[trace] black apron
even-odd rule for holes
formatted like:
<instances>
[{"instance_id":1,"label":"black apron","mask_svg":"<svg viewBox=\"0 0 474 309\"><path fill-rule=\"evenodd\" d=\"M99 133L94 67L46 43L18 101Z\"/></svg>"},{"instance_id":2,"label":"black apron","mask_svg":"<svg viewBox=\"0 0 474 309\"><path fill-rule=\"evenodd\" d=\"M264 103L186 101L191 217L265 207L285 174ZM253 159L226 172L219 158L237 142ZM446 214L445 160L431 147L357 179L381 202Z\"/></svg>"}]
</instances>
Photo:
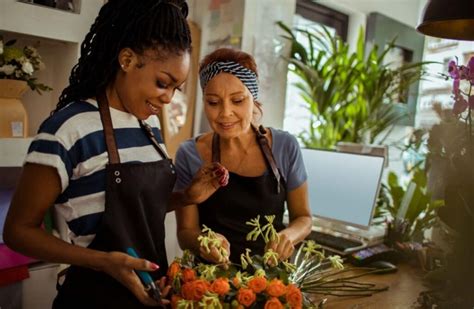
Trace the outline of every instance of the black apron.
<instances>
[{"instance_id":1,"label":"black apron","mask_svg":"<svg viewBox=\"0 0 474 309\"><path fill-rule=\"evenodd\" d=\"M231 251L230 260L235 263L240 263L240 255L248 248L252 250L251 255L258 254L263 254L265 246L264 240L260 238L256 241L246 241L246 235L254 228L244 223L259 216L261 225L267 224L264 215L275 215L274 226L279 232L284 226L282 222L286 197L286 185L275 163L267 138L263 134L264 130L262 126L258 130L252 126L257 136L257 141L261 149L270 172L258 177L246 177L230 172L228 185L220 188L206 201L198 205L200 225L206 225L214 231L225 236L229 242ZM220 149L219 136L214 133L212 144L212 160L220 163Z\"/></svg>"},{"instance_id":2,"label":"black apron","mask_svg":"<svg viewBox=\"0 0 474 309\"><path fill-rule=\"evenodd\" d=\"M98 97L99 109L103 126L109 160L106 170L106 182L105 209L98 232L88 248L107 252L114 251L125 252L127 247L133 247L140 257L159 265L160 269L149 274L156 280L165 275L168 267L165 246L165 233L164 222L169 199L176 179L174 167L171 160L157 142L150 127L141 121L140 125L151 141L153 145L164 159L159 161L143 163L121 163L117 149L107 100L104 94ZM126 287L105 273L82 267L71 266L67 273L65 281L58 289L58 293L52 308L140 308L145 307Z\"/></svg>"}]
</instances>

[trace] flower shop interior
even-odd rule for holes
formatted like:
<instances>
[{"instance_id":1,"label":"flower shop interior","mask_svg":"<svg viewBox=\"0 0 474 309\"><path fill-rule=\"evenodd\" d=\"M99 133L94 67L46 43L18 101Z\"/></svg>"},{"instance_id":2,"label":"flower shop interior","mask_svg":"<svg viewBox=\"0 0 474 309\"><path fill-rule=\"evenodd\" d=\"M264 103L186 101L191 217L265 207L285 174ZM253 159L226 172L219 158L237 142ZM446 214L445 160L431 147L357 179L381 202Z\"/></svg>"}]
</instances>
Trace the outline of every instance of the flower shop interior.
<instances>
[{"instance_id":1,"label":"flower shop interior","mask_svg":"<svg viewBox=\"0 0 474 309\"><path fill-rule=\"evenodd\" d=\"M160 116L163 138L170 155L174 156L180 143L209 129L204 113L197 69L201 57L220 47L240 49L254 56L259 70L259 101L263 103L262 124L287 131L299 140L308 174L310 205L313 217L313 233L307 238L321 244L328 254L335 252L342 257L346 268L371 269L351 278L358 283L337 286L340 290L320 287L310 297L315 308L380 308L474 308L473 234L474 220L474 143L472 139L471 110L474 106L474 95L470 95L474 82L474 4L471 0L243 0L187 0L189 7L188 19L193 40L190 74L184 91L176 95ZM0 0L0 232L29 146L41 123L53 110L79 56L80 44L105 0ZM5 245L0 233L0 309L50 308L56 293L57 273L66 266L39 261L14 252ZM40 64L32 62L19 68L37 83L17 96L19 107L5 108L12 96L3 94L3 80L21 79L7 63L7 52L13 41L16 46L31 46L32 55L41 55ZM166 244L169 263L182 253L177 242L175 215L169 212L166 219ZM51 209L44 221L45 229L63 239L68 239L68 225Z\"/></svg>"}]
</instances>

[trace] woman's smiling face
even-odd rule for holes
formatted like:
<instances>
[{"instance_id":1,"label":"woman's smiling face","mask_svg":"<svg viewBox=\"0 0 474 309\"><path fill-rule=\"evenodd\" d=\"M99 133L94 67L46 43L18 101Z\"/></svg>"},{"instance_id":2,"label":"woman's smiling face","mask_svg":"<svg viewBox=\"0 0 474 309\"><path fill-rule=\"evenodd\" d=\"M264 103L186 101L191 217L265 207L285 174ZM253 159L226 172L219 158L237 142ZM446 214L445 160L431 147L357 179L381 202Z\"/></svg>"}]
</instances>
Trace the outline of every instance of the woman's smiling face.
<instances>
[{"instance_id":1,"label":"woman's smiling face","mask_svg":"<svg viewBox=\"0 0 474 309\"><path fill-rule=\"evenodd\" d=\"M220 73L209 81L204 90L204 100L205 112L210 125L214 132L215 132L223 138L229 138L236 137L246 132L250 129L254 111L254 103L253 98L249 90L238 78L231 74L227 73Z\"/></svg>"},{"instance_id":2,"label":"woman's smiling face","mask_svg":"<svg viewBox=\"0 0 474 309\"><path fill-rule=\"evenodd\" d=\"M159 113L164 104L170 103L175 91L180 89L187 77L190 66L190 57L188 51L180 55L167 53L166 57L159 57L154 56L153 51L145 51L144 55L140 56L132 57L126 67L122 67L122 71L118 74L115 85L115 90L119 100L109 105L120 110L126 111L134 115L139 119L146 119L151 115Z\"/></svg>"}]
</instances>

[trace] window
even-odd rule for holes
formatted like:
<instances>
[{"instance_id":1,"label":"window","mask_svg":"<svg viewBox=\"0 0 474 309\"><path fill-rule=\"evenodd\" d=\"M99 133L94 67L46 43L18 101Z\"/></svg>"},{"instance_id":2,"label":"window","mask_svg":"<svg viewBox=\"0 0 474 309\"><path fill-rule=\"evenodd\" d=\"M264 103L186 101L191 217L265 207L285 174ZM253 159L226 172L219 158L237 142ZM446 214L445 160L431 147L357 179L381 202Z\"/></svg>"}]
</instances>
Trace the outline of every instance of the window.
<instances>
[{"instance_id":1,"label":"window","mask_svg":"<svg viewBox=\"0 0 474 309\"><path fill-rule=\"evenodd\" d=\"M310 0L297 0L296 9L296 14L306 19L318 24L334 29L339 36L345 40L347 39L349 17L347 15L332 9L316 3Z\"/></svg>"},{"instance_id":2,"label":"window","mask_svg":"<svg viewBox=\"0 0 474 309\"><path fill-rule=\"evenodd\" d=\"M346 41L348 26L348 16L344 14L308 0L297 0L296 13L293 22L293 27L302 28L308 28L317 29L324 26L332 33L340 36ZM295 74L288 72L287 79L286 104L285 109L284 122L283 126L285 130L296 136L309 128L309 117L306 103L300 95L300 90L294 85L302 80ZM297 40L303 44L307 43L302 34L297 33Z\"/></svg>"}]
</instances>

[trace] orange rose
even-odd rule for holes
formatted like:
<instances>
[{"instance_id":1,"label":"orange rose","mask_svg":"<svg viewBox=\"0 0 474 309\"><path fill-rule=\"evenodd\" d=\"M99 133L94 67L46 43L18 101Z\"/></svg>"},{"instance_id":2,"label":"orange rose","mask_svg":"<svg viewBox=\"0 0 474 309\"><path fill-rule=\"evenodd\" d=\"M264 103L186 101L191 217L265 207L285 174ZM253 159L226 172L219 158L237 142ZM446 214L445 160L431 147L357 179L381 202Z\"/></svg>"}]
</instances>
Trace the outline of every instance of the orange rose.
<instances>
[{"instance_id":1,"label":"orange rose","mask_svg":"<svg viewBox=\"0 0 474 309\"><path fill-rule=\"evenodd\" d=\"M183 284L181 288L181 294L184 299L188 300L192 300L193 298L194 287L193 282L187 282Z\"/></svg>"},{"instance_id":2,"label":"orange rose","mask_svg":"<svg viewBox=\"0 0 474 309\"><path fill-rule=\"evenodd\" d=\"M181 268L179 264L180 263L174 262L169 266L168 270L167 275L170 280L173 280L179 272L180 272Z\"/></svg>"},{"instance_id":3,"label":"orange rose","mask_svg":"<svg viewBox=\"0 0 474 309\"><path fill-rule=\"evenodd\" d=\"M302 294L299 288L292 284L288 285L287 290L286 299L291 308L301 308L303 299Z\"/></svg>"},{"instance_id":4,"label":"orange rose","mask_svg":"<svg viewBox=\"0 0 474 309\"><path fill-rule=\"evenodd\" d=\"M182 297L188 300L200 301L205 293L207 292L209 288L209 284L207 281L203 280L194 280L196 281L192 281L184 283L181 289Z\"/></svg>"},{"instance_id":5,"label":"orange rose","mask_svg":"<svg viewBox=\"0 0 474 309\"><path fill-rule=\"evenodd\" d=\"M265 304L264 309L283 309L284 307L280 301L275 297L271 297Z\"/></svg>"},{"instance_id":6,"label":"orange rose","mask_svg":"<svg viewBox=\"0 0 474 309\"><path fill-rule=\"evenodd\" d=\"M190 268L184 268L182 272L182 277L184 282L188 282L192 281L196 279L196 274L194 270Z\"/></svg>"},{"instance_id":7,"label":"orange rose","mask_svg":"<svg viewBox=\"0 0 474 309\"><path fill-rule=\"evenodd\" d=\"M254 292L250 289L245 288L241 288L238 292L237 297L238 302L243 305L247 307L248 307L254 303L256 299L256 296Z\"/></svg>"},{"instance_id":8,"label":"orange rose","mask_svg":"<svg viewBox=\"0 0 474 309\"><path fill-rule=\"evenodd\" d=\"M286 287L281 280L275 279L273 279L268 285L266 289L267 293L271 296L275 297L279 297L285 294L286 292Z\"/></svg>"},{"instance_id":9,"label":"orange rose","mask_svg":"<svg viewBox=\"0 0 474 309\"><path fill-rule=\"evenodd\" d=\"M215 293L221 296L227 294L230 289L230 286L227 279L225 278L219 278L215 280L214 280L212 284L211 285L210 290Z\"/></svg>"},{"instance_id":10,"label":"orange rose","mask_svg":"<svg viewBox=\"0 0 474 309\"><path fill-rule=\"evenodd\" d=\"M174 294L173 294L171 298L171 305L172 309L176 309L178 305L178 302L183 298L178 295Z\"/></svg>"},{"instance_id":11,"label":"orange rose","mask_svg":"<svg viewBox=\"0 0 474 309\"><path fill-rule=\"evenodd\" d=\"M256 293L260 293L260 292L264 291L267 285L267 281L265 277L264 277L258 276L260 277L255 277L251 279L248 283L248 287L253 291Z\"/></svg>"}]
</instances>

